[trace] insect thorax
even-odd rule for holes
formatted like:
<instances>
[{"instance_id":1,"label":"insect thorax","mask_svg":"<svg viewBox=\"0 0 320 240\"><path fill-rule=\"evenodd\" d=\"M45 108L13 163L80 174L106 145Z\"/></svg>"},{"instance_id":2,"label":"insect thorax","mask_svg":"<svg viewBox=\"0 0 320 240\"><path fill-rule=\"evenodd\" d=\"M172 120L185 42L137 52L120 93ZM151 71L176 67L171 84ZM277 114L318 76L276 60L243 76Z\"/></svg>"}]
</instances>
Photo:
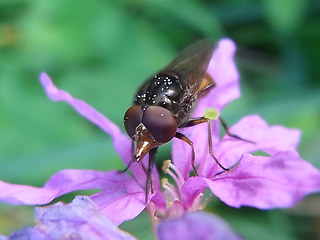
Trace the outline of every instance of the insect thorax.
<instances>
[{"instance_id":1,"label":"insect thorax","mask_svg":"<svg viewBox=\"0 0 320 240\"><path fill-rule=\"evenodd\" d=\"M178 123L182 121L191 109L193 101L191 95L189 100L186 94L188 91L187 87L184 83L187 81L182 81L181 76L177 76L177 73L167 72L160 72L160 73L151 78L144 83L138 90L134 98L134 105L149 106L153 105L163 107L169 110L177 119ZM190 104L187 102L191 102Z\"/></svg>"}]
</instances>

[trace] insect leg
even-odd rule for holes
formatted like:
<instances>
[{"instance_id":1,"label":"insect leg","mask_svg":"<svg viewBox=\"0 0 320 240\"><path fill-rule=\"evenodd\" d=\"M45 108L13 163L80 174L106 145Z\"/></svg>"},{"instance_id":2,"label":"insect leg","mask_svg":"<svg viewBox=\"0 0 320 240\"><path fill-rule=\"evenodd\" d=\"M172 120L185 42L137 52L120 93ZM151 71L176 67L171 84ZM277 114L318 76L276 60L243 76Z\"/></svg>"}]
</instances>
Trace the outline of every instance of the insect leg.
<instances>
[{"instance_id":1,"label":"insect leg","mask_svg":"<svg viewBox=\"0 0 320 240\"><path fill-rule=\"evenodd\" d=\"M127 171L130 167L133 161L134 157L133 158L134 154L134 141L130 141L132 142L131 147L131 160L128 165L127 165L125 169L121 170L118 170L118 173L123 173Z\"/></svg>"},{"instance_id":2,"label":"insect leg","mask_svg":"<svg viewBox=\"0 0 320 240\"><path fill-rule=\"evenodd\" d=\"M198 176L197 169L196 171L195 164L195 154L193 144L194 143L183 134L178 132L177 131L175 137L179 139L184 141L185 142L189 145L191 146L192 150L192 155L191 164L196 176Z\"/></svg>"},{"instance_id":3,"label":"insect leg","mask_svg":"<svg viewBox=\"0 0 320 240\"><path fill-rule=\"evenodd\" d=\"M140 161L140 163L146 175L148 176L148 170L144 165L142 161ZM150 182L151 180L151 193L153 193L153 179L151 178Z\"/></svg>"},{"instance_id":4,"label":"insect leg","mask_svg":"<svg viewBox=\"0 0 320 240\"><path fill-rule=\"evenodd\" d=\"M146 185L146 189L145 202L147 203L149 193L149 189L150 189L152 194L153 192L153 184L152 175L152 170L154 166L155 162L155 158L158 148L158 147L154 148L149 151L149 159L148 168L147 170L144 168L146 172L147 176Z\"/></svg>"},{"instance_id":5,"label":"insect leg","mask_svg":"<svg viewBox=\"0 0 320 240\"><path fill-rule=\"evenodd\" d=\"M206 122L208 125L208 137L209 149L209 153L211 156L219 166L219 167L225 171L228 171L232 169L232 167L230 168L225 168L219 161L216 157L213 152L212 145L212 138L211 123L209 119L204 117L199 117L201 118L192 119L187 122L181 126L179 127L181 128L194 126L199 124L204 123Z\"/></svg>"},{"instance_id":6,"label":"insect leg","mask_svg":"<svg viewBox=\"0 0 320 240\"><path fill-rule=\"evenodd\" d=\"M131 141L132 145L131 143L131 160L128 165L127 165L125 169L121 170L118 170L119 173L123 173L127 171L130 167L132 163L133 161L134 163L134 141Z\"/></svg>"},{"instance_id":7,"label":"insect leg","mask_svg":"<svg viewBox=\"0 0 320 240\"><path fill-rule=\"evenodd\" d=\"M219 120L223 127L227 135L236 139L251 143L255 143L254 141L248 140L241 137L237 135L230 133L229 129L225 121L220 117L219 116Z\"/></svg>"}]
</instances>

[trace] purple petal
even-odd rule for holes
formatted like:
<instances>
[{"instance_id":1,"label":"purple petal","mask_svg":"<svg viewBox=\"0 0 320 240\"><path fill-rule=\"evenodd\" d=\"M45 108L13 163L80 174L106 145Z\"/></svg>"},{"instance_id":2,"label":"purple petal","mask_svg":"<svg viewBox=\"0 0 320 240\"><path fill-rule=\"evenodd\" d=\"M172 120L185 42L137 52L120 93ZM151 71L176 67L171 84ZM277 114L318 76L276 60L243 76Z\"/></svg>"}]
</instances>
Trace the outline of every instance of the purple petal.
<instances>
[{"instance_id":1,"label":"purple petal","mask_svg":"<svg viewBox=\"0 0 320 240\"><path fill-rule=\"evenodd\" d=\"M44 204L48 203L51 201L59 194L56 193L60 190L50 189L40 188L23 185L19 185L11 184L4 182L0 180L0 199L1 201L13 204L28 204L26 205Z\"/></svg>"},{"instance_id":2,"label":"purple petal","mask_svg":"<svg viewBox=\"0 0 320 240\"><path fill-rule=\"evenodd\" d=\"M168 219L160 222L157 229L157 235L159 240L175 240L179 239L188 240L207 240L211 239L222 240L237 240L242 239L236 235L227 223L223 220L215 215L203 212L193 212L191 213L187 213L179 218Z\"/></svg>"},{"instance_id":3,"label":"purple petal","mask_svg":"<svg viewBox=\"0 0 320 240\"><path fill-rule=\"evenodd\" d=\"M295 150L300 142L300 130L295 129L291 129L281 126L276 125L274 126L268 126L267 122L257 115L251 115L243 118L237 123L230 128L230 132L237 135L249 140L253 141L257 144L251 144L247 142L243 141L237 141L242 145L237 145L241 148L244 148L246 152L254 150L255 151L260 149L262 150L275 149L279 151ZM221 145L219 148L222 152L229 147L231 142L231 144L235 142L231 140L232 138L226 135L223 139L223 144L228 145L228 146Z\"/></svg>"},{"instance_id":4,"label":"purple petal","mask_svg":"<svg viewBox=\"0 0 320 240\"><path fill-rule=\"evenodd\" d=\"M207 183L200 177L192 177L188 179L187 180L181 188L181 192L183 204L187 209L190 209L194 203L197 198L204 193L206 188L207 188Z\"/></svg>"},{"instance_id":5,"label":"purple petal","mask_svg":"<svg viewBox=\"0 0 320 240\"><path fill-rule=\"evenodd\" d=\"M100 192L90 197L97 205L102 213L106 215L114 224L118 226L123 222L134 218L138 216L145 208L147 204L145 202L145 192L142 190L134 192L123 192L120 188L117 192L108 190ZM149 200L153 196L149 195Z\"/></svg>"},{"instance_id":6,"label":"purple petal","mask_svg":"<svg viewBox=\"0 0 320 240\"><path fill-rule=\"evenodd\" d=\"M128 194L139 192L144 193L143 188L134 181L132 177L125 173L118 173L117 171L103 172L88 170L62 170L50 178L43 188L40 188L23 185L17 185L6 183L0 180L0 200L3 201L14 204L23 204L36 205L47 204L57 197L70 192L78 190L93 189L108 189L108 191L121 192Z\"/></svg>"},{"instance_id":7,"label":"purple petal","mask_svg":"<svg viewBox=\"0 0 320 240\"><path fill-rule=\"evenodd\" d=\"M0 199L5 202L13 204L23 204L32 205L47 204L55 198L66 193L77 190L84 189L93 189L96 185L95 181L103 177L105 173L92 171L88 170L83 171L79 170L64 170L59 172L51 178L43 188L34 187L25 185L20 185L12 184L0 181Z\"/></svg>"},{"instance_id":8,"label":"purple petal","mask_svg":"<svg viewBox=\"0 0 320 240\"><path fill-rule=\"evenodd\" d=\"M104 190L90 197L99 207L102 212L117 225L126 220L129 220L135 217L142 212L146 205L145 200L145 191L132 177L125 173L120 173L116 171L104 172L99 172L87 170L86 171L72 170L64 170L55 175L49 180L45 186L45 188L56 188L60 189L60 195L74 190L74 183L78 183L77 188L84 189L102 189ZM123 214L119 214L120 211Z\"/></svg>"},{"instance_id":9,"label":"purple petal","mask_svg":"<svg viewBox=\"0 0 320 240\"><path fill-rule=\"evenodd\" d=\"M124 221L133 219L142 212L145 208L147 204L145 201L145 190L128 175L126 174L120 174L128 177L120 177L110 178L109 180L110 182L105 186L104 190L90 197L97 205L102 213L104 213L114 224L119 225ZM153 194L149 194L149 200L152 198Z\"/></svg>"},{"instance_id":10,"label":"purple petal","mask_svg":"<svg viewBox=\"0 0 320 240\"><path fill-rule=\"evenodd\" d=\"M121 239L125 240L130 239L136 239L129 234L118 229L106 216L101 213L96 205L86 197L77 197L69 204L57 203L51 206L40 208L36 208L35 213L37 224L34 228L27 228L17 231L10 235L9 239L20 239L19 236L30 239L41 240L47 239L51 240L66 239L86 239L91 240L114 239Z\"/></svg>"},{"instance_id":11,"label":"purple petal","mask_svg":"<svg viewBox=\"0 0 320 240\"><path fill-rule=\"evenodd\" d=\"M123 160L124 162L128 164L131 158L131 143L128 137L122 133L119 127L104 116L84 101L74 98L68 93L62 90L57 89L50 78L46 73L42 72L40 76L40 81L44 88L49 98L54 101L64 101L68 103L81 115L99 127L111 136L113 141L114 147L117 152Z\"/></svg>"},{"instance_id":12,"label":"purple petal","mask_svg":"<svg viewBox=\"0 0 320 240\"><path fill-rule=\"evenodd\" d=\"M0 234L0 240L8 240L8 237L4 236L5 235Z\"/></svg>"},{"instance_id":13,"label":"purple petal","mask_svg":"<svg viewBox=\"0 0 320 240\"><path fill-rule=\"evenodd\" d=\"M27 227L19 230L17 230L10 234L11 235L7 238L5 239L10 240L46 240L45 236L35 229L34 229L30 227ZM50 240L52 239L47 239Z\"/></svg>"},{"instance_id":14,"label":"purple petal","mask_svg":"<svg viewBox=\"0 0 320 240\"><path fill-rule=\"evenodd\" d=\"M234 207L251 206L262 209L267 209L281 207L292 207L306 195L320 190L320 171L307 162L301 159L297 153L288 151L281 152L271 157L254 156L249 154L245 154L238 165L228 173L223 174L210 180L204 179L213 193L227 204Z\"/></svg>"},{"instance_id":15,"label":"purple petal","mask_svg":"<svg viewBox=\"0 0 320 240\"><path fill-rule=\"evenodd\" d=\"M227 167L229 167L238 162L242 155L242 154L255 152L261 150L269 154L274 154L280 151L295 151L300 139L300 131L295 129L291 129L280 126L269 126L259 115L251 115L244 118L230 128L230 132L246 139L256 142L252 143L235 139L226 135L223 138L218 145L214 146L214 153L220 163ZM199 169L200 176L205 176L210 177L221 171L221 169L208 154L205 160L203 160Z\"/></svg>"}]
</instances>

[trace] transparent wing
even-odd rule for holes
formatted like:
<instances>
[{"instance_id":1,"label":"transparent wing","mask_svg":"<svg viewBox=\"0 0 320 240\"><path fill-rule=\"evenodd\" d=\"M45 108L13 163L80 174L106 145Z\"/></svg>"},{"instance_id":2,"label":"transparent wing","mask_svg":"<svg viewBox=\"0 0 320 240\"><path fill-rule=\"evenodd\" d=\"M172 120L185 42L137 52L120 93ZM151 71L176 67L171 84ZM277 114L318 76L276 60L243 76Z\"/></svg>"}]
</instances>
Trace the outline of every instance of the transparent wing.
<instances>
[{"instance_id":1,"label":"transparent wing","mask_svg":"<svg viewBox=\"0 0 320 240\"><path fill-rule=\"evenodd\" d=\"M200 40L195 43L190 45L180 52L177 57L166 66L163 70L174 71L184 74L188 83L186 84L194 84L199 85L204 77L209 63L213 53L214 47L214 43L210 40L206 39L204 40Z\"/></svg>"}]
</instances>

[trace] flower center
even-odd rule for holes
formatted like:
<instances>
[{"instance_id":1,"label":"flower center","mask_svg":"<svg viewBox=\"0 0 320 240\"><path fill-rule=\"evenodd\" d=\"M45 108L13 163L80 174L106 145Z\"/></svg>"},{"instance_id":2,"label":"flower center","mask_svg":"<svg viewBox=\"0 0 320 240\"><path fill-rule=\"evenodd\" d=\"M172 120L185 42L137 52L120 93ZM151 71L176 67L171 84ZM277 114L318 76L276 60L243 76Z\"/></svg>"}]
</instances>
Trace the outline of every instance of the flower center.
<instances>
[{"instance_id":1,"label":"flower center","mask_svg":"<svg viewBox=\"0 0 320 240\"><path fill-rule=\"evenodd\" d=\"M168 174L173 180L174 183L170 183L168 179L169 178L164 178L161 180L162 186L165 190L165 197L167 205L168 206L169 206L175 201L182 201L181 192L180 190L185 181L182 175L176 167L172 164L171 160L167 160L165 161L164 161L162 169L164 173Z\"/></svg>"}]
</instances>

